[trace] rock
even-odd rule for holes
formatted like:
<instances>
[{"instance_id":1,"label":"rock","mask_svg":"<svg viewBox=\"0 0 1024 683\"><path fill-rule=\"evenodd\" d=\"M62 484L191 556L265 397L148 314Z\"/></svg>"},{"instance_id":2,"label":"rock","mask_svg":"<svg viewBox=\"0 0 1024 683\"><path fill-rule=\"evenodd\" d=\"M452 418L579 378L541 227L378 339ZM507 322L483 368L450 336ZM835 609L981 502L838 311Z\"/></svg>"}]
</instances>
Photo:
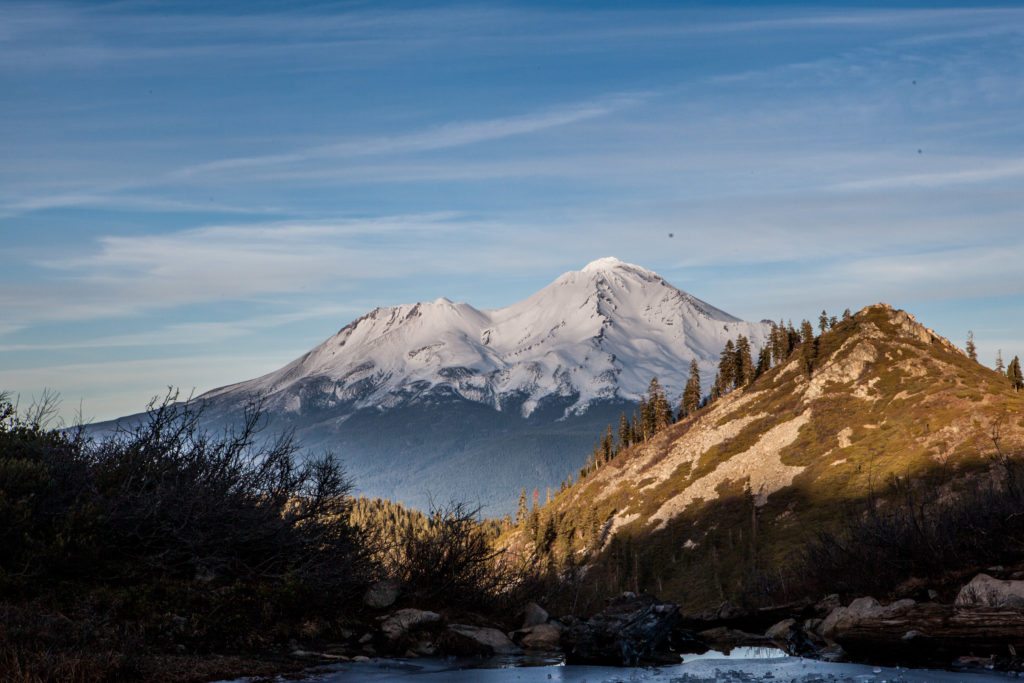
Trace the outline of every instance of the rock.
<instances>
[{"instance_id":1,"label":"rock","mask_svg":"<svg viewBox=\"0 0 1024 683\"><path fill-rule=\"evenodd\" d=\"M441 618L438 613L410 608L406 608L397 611L386 617L381 625L381 631L391 640L396 640L405 635L411 630L427 624L439 622Z\"/></svg>"},{"instance_id":2,"label":"rock","mask_svg":"<svg viewBox=\"0 0 1024 683\"><path fill-rule=\"evenodd\" d=\"M513 632L512 639L524 648L530 650L555 651L559 649L562 631L557 625L549 623L538 624Z\"/></svg>"},{"instance_id":3,"label":"rock","mask_svg":"<svg viewBox=\"0 0 1024 683\"><path fill-rule=\"evenodd\" d=\"M652 596L624 594L614 600L601 612L587 620L575 624L563 633L562 641L567 663L604 664L618 666L635 666L643 662L662 660L660 653L666 650L673 630L679 619L678 607L674 604L660 602Z\"/></svg>"},{"instance_id":4,"label":"rock","mask_svg":"<svg viewBox=\"0 0 1024 683\"><path fill-rule=\"evenodd\" d=\"M366 606L376 609L383 609L392 606L396 601L400 593L400 586L396 581L384 580L373 583L367 590L364 596L363 601Z\"/></svg>"},{"instance_id":5,"label":"rock","mask_svg":"<svg viewBox=\"0 0 1024 683\"><path fill-rule=\"evenodd\" d=\"M830 594L815 604L814 609L817 614L824 617L831 613L835 608L842 606L840 599L838 594Z\"/></svg>"},{"instance_id":6,"label":"rock","mask_svg":"<svg viewBox=\"0 0 1024 683\"><path fill-rule=\"evenodd\" d=\"M796 629L796 619L789 618L781 621L772 626L765 632L765 636L774 641L785 643Z\"/></svg>"},{"instance_id":7,"label":"rock","mask_svg":"<svg viewBox=\"0 0 1024 683\"><path fill-rule=\"evenodd\" d=\"M524 609L524 617L522 629L526 629L533 626L547 623L549 616L548 612L534 602L529 602Z\"/></svg>"},{"instance_id":8,"label":"rock","mask_svg":"<svg viewBox=\"0 0 1024 683\"><path fill-rule=\"evenodd\" d=\"M474 655L489 656L496 654L516 654L521 651L505 634L494 628L474 626L462 624L450 624L439 639L438 645L448 655L469 656Z\"/></svg>"},{"instance_id":9,"label":"rock","mask_svg":"<svg viewBox=\"0 0 1024 683\"><path fill-rule=\"evenodd\" d=\"M1004 580L996 579L989 575L983 573L977 575L966 585L961 589L955 600L955 606L977 606L1007 608L1024 608L1024 581L1016 580Z\"/></svg>"}]
</instances>

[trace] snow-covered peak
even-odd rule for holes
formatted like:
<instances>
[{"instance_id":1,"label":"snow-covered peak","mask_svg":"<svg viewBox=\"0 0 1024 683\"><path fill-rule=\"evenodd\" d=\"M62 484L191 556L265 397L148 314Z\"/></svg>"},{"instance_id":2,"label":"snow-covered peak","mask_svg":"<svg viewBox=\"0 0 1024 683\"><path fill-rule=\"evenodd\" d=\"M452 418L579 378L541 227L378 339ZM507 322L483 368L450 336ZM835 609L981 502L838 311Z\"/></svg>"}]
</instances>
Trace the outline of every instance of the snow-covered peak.
<instances>
[{"instance_id":1,"label":"snow-covered peak","mask_svg":"<svg viewBox=\"0 0 1024 683\"><path fill-rule=\"evenodd\" d=\"M746 323L678 289L652 271L608 257L591 262L581 270L568 272L530 297L509 307L485 311L441 297L432 302L379 308L347 325L327 341L281 370L255 380L212 392L257 391L278 397L285 410L300 410L308 401L354 409L372 407L384 409L410 401L428 400L439 391L488 404L500 410L514 397L526 415L547 397L560 397L576 412L585 411L594 400L639 399L655 375L675 398L681 393L691 358L699 362L705 387L710 386L719 354L726 341L743 333L757 349L767 337L767 323Z\"/></svg>"},{"instance_id":2,"label":"snow-covered peak","mask_svg":"<svg viewBox=\"0 0 1024 683\"><path fill-rule=\"evenodd\" d=\"M615 257L604 257L592 261L582 268L581 272L590 272L610 270L622 266L630 266L633 264L628 264ZM638 266L632 266L634 269Z\"/></svg>"}]
</instances>

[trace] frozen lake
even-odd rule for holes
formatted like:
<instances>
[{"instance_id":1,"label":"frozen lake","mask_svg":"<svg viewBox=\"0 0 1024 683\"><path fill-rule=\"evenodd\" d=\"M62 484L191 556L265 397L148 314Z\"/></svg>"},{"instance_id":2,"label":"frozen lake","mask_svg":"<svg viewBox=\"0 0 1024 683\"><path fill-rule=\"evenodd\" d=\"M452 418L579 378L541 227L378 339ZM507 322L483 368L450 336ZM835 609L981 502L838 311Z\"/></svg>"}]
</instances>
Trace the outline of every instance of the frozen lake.
<instances>
[{"instance_id":1,"label":"frozen lake","mask_svg":"<svg viewBox=\"0 0 1024 683\"><path fill-rule=\"evenodd\" d=\"M771 681L801 683L821 682L830 683L985 683L993 681L1019 680L1018 675L999 673L971 673L872 666L856 664L835 664L786 656L775 649L736 648L729 657L717 652L686 656L679 665L631 669L591 666L571 666L533 661L528 667L519 659L504 659L455 661L437 660L377 660L361 663L344 663L319 669L304 680L320 683L393 682L416 683L450 682L457 683L547 683L551 681L569 683L718 683Z\"/></svg>"}]
</instances>

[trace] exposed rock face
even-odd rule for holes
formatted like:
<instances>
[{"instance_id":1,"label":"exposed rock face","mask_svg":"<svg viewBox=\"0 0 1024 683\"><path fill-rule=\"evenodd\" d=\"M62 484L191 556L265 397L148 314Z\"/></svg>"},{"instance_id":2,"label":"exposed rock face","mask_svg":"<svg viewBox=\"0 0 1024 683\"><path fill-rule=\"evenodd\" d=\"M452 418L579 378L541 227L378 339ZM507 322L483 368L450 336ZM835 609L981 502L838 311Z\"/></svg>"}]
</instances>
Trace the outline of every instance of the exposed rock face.
<instances>
[{"instance_id":1,"label":"exposed rock face","mask_svg":"<svg viewBox=\"0 0 1024 683\"><path fill-rule=\"evenodd\" d=\"M613 601L605 610L587 620L574 625L563 634L567 663L584 663L620 666L635 666L647 661L656 661L668 644L672 631L679 619L678 607L674 604L660 602L652 596L625 593Z\"/></svg>"},{"instance_id":2,"label":"exposed rock face","mask_svg":"<svg viewBox=\"0 0 1024 683\"><path fill-rule=\"evenodd\" d=\"M405 635L411 630L429 624L441 621L441 616L434 612L408 608L396 611L384 619L381 625L381 630L389 640L395 641Z\"/></svg>"},{"instance_id":3,"label":"exposed rock face","mask_svg":"<svg viewBox=\"0 0 1024 683\"><path fill-rule=\"evenodd\" d=\"M371 585L364 596L363 601L366 606L376 609L383 609L389 607L394 604L398 597L400 592L400 587L395 581L379 581Z\"/></svg>"},{"instance_id":4,"label":"exposed rock face","mask_svg":"<svg viewBox=\"0 0 1024 683\"><path fill-rule=\"evenodd\" d=\"M955 601L956 606L977 606L1011 608L1024 608L1024 580L1000 580L983 573L977 575L966 585L961 589Z\"/></svg>"}]
</instances>

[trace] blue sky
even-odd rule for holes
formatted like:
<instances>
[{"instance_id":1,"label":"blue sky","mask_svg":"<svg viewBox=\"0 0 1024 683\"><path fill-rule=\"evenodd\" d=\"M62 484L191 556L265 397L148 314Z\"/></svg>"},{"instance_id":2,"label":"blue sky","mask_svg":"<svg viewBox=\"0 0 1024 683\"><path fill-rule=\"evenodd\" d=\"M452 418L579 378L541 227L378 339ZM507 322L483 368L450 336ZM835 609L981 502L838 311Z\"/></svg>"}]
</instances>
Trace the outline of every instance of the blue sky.
<instances>
[{"instance_id":1,"label":"blue sky","mask_svg":"<svg viewBox=\"0 0 1024 683\"><path fill-rule=\"evenodd\" d=\"M134 411L169 384L202 390L265 373L289 361L371 307L446 296L482 307L504 306L597 257L612 255L654 269L680 287L744 318L801 318L887 300L960 343L973 328L984 361L1024 350L1024 7L957 4L577 3L2 3L0 13L0 386L29 398L48 386L64 395L64 414L103 419Z\"/></svg>"}]
</instances>

